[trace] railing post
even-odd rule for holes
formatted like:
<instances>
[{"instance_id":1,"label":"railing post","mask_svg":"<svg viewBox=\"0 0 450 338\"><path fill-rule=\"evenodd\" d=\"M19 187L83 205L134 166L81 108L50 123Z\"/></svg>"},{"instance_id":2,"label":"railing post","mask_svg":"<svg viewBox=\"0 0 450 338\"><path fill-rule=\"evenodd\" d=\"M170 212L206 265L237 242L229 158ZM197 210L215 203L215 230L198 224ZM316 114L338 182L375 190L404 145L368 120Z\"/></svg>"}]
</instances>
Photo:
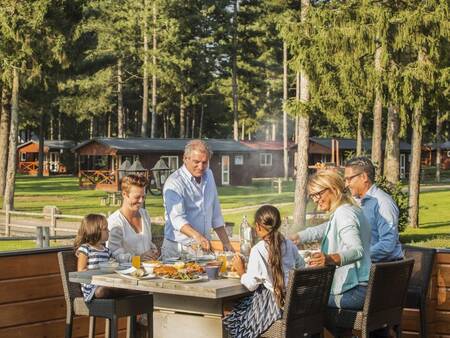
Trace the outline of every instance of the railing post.
<instances>
[{"instance_id":1,"label":"railing post","mask_svg":"<svg viewBox=\"0 0 450 338\"><path fill-rule=\"evenodd\" d=\"M50 240L49 242L50 233L49 228L44 226L43 228L42 226L42 234L43 238L42 245L43 248L47 248L50 247Z\"/></svg>"},{"instance_id":2,"label":"railing post","mask_svg":"<svg viewBox=\"0 0 450 338\"><path fill-rule=\"evenodd\" d=\"M43 227L41 226L37 226L36 229L36 247L41 248L43 247L43 240L44 242L43 235Z\"/></svg>"},{"instance_id":3,"label":"railing post","mask_svg":"<svg viewBox=\"0 0 450 338\"><path fill-rule=\"evenodd\" d=\"M55 209L53 206L50 210L51 219L50 220L51 224L50 222L51 235L54 236L56 235L56 218Z\"/></svg>"},{"instance_id":4,"label":"railing post","mask_svg":"<svg viewBox=\"0 0 450 338\"><path fill-rule=\"evenodd\" d=\"M8 237L10 236L10 218L11 218L9 206L7 206L5 210L5 236Z\"/></svg>"}]
</instances>

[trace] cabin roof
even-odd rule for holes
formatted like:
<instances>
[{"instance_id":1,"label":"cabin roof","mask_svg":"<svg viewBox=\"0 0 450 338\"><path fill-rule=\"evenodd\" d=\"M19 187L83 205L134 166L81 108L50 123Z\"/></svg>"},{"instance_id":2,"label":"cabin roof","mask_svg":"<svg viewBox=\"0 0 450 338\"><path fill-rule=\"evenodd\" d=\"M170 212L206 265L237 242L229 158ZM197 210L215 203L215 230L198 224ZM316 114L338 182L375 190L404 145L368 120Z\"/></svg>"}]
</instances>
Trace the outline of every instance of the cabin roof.
<instances>
[{"instance_id":1,"label":"cabin roof","mask_svg":"<svg viewBox=\"0 0 450 338\"><path fill-rule=\"evenodd\" d=\"M154 138L140 138L134 137L132 138L95 138L81 143L71 150L75 152L88 144L95 142L116 150L119 153L146 153L170 151L183 152L186 145L191 139L182 139L170 138L166 139ZM242 143L229 139L204 139L211 148L213 152L252 152L253 149Z\"/></svg>"},{"instance_id":2,"label":"cabin roof","mask_svg":"<svg viewBox=\"0 0 450 338\"><path fill-rule=\"evenodd\" d=\"M74 141L70 140L44 140L44 147L48 147L50 149L69 149L73 148L76 144ZM39 140L31 140L29 141L24 143L17 146L17 149L20 149L31 144L39 144Z\"/></svg>"},{"instance_id":3,"label":"cabin roof","mask_svg":"<svg viewBox=\"0 0 450 338\"><path fill-rule=\"evenodd\" d=\"M283 142L281 141L240 141L240 142L253 149L258 150L269 150L278 151L278 150L282 151L284 148ZM295 145L295 143L290 141L288 143L288 148L290 148Z\"/></svg>"},{"instance_id":4,"label":"cabin roof","mask_svg":"<svg viewBox=\"0 0 450 338\"><path fill-rule=\"evenodd\" d=\"M442 151L443 150L450 150L450 141L444 141L446 142L441 143L440 147ZM430 143L425 145L427 147L431 150L436 150L436 143Z\"/></svg>"},{"instance_id":5,"label":"cabin roof","mask_svg":"<svg viewBox=\"0 0 450 338\"><path fill-rule=\"evenodd\" d=\"M339 141L339 148L342 150L356 150L356 140L347 138L333 138ZM328 148L332 148L332 138L328 138L310 137L310 141L320 144ZM400 151L409 152L411 151L411 146L408 142L400 141ZM372 139L365 139L363 143L363 148L366 150L371 150L372 144ZM385 146L385 142L383 139L382 145L383 150Z\"/></svg>"}]
</instances>

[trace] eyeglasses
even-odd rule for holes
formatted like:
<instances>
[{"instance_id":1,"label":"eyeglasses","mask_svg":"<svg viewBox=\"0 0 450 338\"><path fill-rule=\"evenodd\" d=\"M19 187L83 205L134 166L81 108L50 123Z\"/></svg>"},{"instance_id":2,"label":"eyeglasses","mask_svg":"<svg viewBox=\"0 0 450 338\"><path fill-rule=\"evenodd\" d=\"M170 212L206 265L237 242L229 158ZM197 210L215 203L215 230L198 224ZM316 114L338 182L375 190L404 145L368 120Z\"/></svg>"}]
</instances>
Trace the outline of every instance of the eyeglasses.
<instances>
[{"instance_id":1,"label":"eyeglasses","mask_svg":"<svg viewBox=\"0 0 450 338\"><path fill-rule=\"evenodd\" d=\"M364 172L360 172L360 173L355 174L351 176L345 177L344 178L345 182L350 183L352 179L362 174Z\"/></svg>"},{"instance_id":2,"label":"eyeglasses","mask_svg":"<svg viewBox=\"0 0 450 338\"><path fill-rule=\"evenodd\" d=\"M324 189L320 191L315 193L309 194L309 198L315 202L320 200L325 192L325 191L329 189L327 188Z\"/></svg>"}]
</instances>

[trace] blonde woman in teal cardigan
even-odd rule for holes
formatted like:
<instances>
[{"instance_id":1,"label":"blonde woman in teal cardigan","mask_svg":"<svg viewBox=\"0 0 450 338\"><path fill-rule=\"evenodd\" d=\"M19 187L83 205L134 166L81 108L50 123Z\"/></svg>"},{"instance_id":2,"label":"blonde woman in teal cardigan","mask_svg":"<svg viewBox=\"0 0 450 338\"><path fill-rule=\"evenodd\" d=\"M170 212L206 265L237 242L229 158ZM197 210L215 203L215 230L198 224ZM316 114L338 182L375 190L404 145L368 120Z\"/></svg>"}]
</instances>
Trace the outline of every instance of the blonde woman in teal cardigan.
<instances>
[{"instance_id":1,"label":"blonde woman in teal cardigan","mask_svg":"<svg viewBox=\"0 0 450 338\"><path fill-rule=\"evenodd\" d=\"M308 228L294 235L291 239L297 243L303 243L315 241L321 241L321 252L313 254L309 262L310 266L337 265L332 287L329 302L330 307L359 310L363 307L368 282L371 263L370 256L370 242L371 228L362 211L350 195L346 192L344 182L341 176L333 171L320 171L309 178L308 187L309 197L315 202L320 210L330 213L329 221L320 225Z\"/></svg>"}]
</instances>

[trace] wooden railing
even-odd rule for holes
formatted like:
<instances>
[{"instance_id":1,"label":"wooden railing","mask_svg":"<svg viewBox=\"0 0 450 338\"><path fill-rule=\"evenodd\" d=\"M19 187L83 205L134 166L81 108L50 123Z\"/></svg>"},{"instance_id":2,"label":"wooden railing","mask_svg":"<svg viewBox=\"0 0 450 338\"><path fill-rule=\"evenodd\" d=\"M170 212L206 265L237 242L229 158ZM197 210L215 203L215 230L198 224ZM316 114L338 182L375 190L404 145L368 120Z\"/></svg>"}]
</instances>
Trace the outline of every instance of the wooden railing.
<instances>
[{"instance_id":1,"label":"wooden railing","mask_svg":"<svg viewBox=\"0 0 450 338\"><path fill-rule=\"evenodd\" d=\"M112 171L106 170L79 170L79 186L82 188L107 188L104 190L118 190L118 178L117 173L113 173Z\"/></svg>"},{"instance_id":2,"label":"wooden railing","mask_svg":"<svg viewBox=\"0 0 450 338\"><path fill-rule=\"evenodd\" d=\"M39 163L38 161L33 161L35 162L19 162L19 173L24 174L28 174L32 175L37 174Z\"/></svg>"}]
</instances>

